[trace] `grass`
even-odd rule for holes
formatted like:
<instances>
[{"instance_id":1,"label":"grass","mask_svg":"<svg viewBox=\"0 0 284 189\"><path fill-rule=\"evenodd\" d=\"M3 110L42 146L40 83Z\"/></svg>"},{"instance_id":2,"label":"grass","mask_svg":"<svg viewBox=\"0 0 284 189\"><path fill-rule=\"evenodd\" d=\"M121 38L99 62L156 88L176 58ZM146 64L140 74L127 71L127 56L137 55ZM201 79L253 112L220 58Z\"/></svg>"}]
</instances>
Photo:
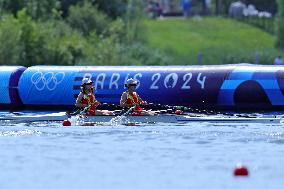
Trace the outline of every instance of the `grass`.
<instances>
[{"instance_id":1,"label":"grass","mask_svg":"<svg viewBox=\"0 0 284 189\"><path fill-rule=\"evenodd\" d=\"M218 17L206 17L204 18L192 18L188 19L176 18L172 18L161 20L145 20L146 34L147 42L151 47L159 49L170 55L174 58L173 64L198 64L198 54L202 54L202 64L222 64L246 62L247 63L255 63L256 56L260 56L260 64L272 64L275 57L279 55L284 55L284 53L274 48L276 39L274 36L262 30L244 23L239 22L235 20Z\"/></svg>"}]
</instances>

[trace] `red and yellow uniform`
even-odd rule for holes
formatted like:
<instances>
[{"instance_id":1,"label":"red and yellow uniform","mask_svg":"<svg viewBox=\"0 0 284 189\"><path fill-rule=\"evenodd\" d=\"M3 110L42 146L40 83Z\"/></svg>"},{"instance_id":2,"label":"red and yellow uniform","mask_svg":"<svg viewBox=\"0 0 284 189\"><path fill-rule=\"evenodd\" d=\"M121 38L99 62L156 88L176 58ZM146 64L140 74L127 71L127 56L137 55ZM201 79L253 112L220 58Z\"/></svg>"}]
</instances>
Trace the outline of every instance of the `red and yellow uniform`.
<instances>
[{"instance_id":1,"label":"red and yellow uniform","mask_svg":"<svg viewBox=\"0 0 284 189\"><path fill-rule=\"evenodd\" d=\"M90 107L88 109L87 113L91 115L95 115L96 111L96 107L98 106L98 103L95 102L95 96L92 94L86 95L84 94L82 99L81 102L82 104L86 105L90 105Z\"/></svg>"},{"instance_id":2,"label":"red and yellow uniform","mask_svg":"<svg viewBox=\"0 0 284 189\"><path fill-rule=\"evenodd\" d=\"M127 97L126 104L132 105L136 104L140 104L141 102L140 103L139 98L136 92L133 92L131 95L128 91L127 93ZM134 112L141 113L142 109L143 110L139 105L135 107Z\"/></svg>"}]
</instances>

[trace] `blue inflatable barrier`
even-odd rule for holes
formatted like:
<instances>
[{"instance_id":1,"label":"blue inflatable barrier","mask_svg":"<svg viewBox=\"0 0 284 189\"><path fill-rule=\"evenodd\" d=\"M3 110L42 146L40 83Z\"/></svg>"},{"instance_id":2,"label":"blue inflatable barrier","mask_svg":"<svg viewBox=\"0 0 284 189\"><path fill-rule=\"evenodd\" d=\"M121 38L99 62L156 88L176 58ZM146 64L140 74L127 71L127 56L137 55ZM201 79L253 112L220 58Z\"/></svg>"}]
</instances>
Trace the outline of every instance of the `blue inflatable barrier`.
<instances>
[{"instance_id":1,"label":"blue inflatable barrier","mask_svg":"<svg viewBox=\"0 0 284 189\"><path fill-rule=\"evenodd\" d=\"M19 93L23 103L27 106L47 106L62 107L74 105L76 98L80 91L81 82L83 78L90 78L94 81L94 85L96 89L96 98L102 102L114 104L119 104L120 97L123 91L125 91L124 84L128 78L133 78L139 80L137 91L144 100L157 104L182 105L203 108L248 109L251 108L258 109L269 108L271 109L284 107L284 67L278 66L262 66L246 64L241 64L237 65L207 66L106 66L78 67L36 66L28 68L22 75L19 84Z\"/></svg>"},{"instance_id":2,"label":"blue inflatable barrier","mask_svg":"<svg viewBox=\"0 0 284 189\"><path fill-rule=\"evenodd\" d=\"M26 68L19 66L0 66L0 92L1 90L0 97L0 107L4 108L9 107L18 107L22 106L22 102L19 96L18 91L18 82L21 75L24 71Z\"/></svg>"}]
</instances>

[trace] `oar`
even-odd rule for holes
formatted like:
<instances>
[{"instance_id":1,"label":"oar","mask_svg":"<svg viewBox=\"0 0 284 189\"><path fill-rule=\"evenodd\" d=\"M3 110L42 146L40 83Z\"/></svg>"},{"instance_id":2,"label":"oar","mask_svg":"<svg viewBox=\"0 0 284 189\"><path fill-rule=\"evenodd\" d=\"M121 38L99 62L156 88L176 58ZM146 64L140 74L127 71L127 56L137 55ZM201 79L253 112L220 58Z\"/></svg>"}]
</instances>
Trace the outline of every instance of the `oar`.
<instances>
[{"instance_id":1,"label":"oar","mask_svg":"<svg viewBox=\"0 0 284 189\"><path fill-rule=\"evenodd\" d=\"M82 110L83 109L79 108L73 112L66 112L66 115L71 116L73 116L86 113L90 107L92 105L90 105L86 107Z\"/></svg>"},{"instance_id":2,"label":"oar","mask_svg":"<svg viewBox=\"0 0 284 189\"><path fill-rule=\"evenodd\" d=\"M136 107L138 105L135 105L131 107L130 106L129 110L128 110L124 113L121 115L118 116L126 116L130 114Z\"/></svg>"},{"instance_id":3,"label":"oar","mask_svg":"<svg viewBox=\"0 0 284 189\"><path fill-rule=\"evenodd\" d=\"M137 105L135 105L131 107L125 112L122 111L120 112L124 114L120 114L116 116L110 120L110 123L120 123L124 117L130 114L136 106Z\"/></svg>"},{"instance_id":4,"label":"oar","mask_svg":"<svg viewBox=\"0 0 284 189\"><path fill-rule=\"evenodd\" d=\"M66 115L69 117L74 116L79 114L81 110L79 109L76 110L72 112L68 111L67 110Z\"/></svg>"}]
</instances>

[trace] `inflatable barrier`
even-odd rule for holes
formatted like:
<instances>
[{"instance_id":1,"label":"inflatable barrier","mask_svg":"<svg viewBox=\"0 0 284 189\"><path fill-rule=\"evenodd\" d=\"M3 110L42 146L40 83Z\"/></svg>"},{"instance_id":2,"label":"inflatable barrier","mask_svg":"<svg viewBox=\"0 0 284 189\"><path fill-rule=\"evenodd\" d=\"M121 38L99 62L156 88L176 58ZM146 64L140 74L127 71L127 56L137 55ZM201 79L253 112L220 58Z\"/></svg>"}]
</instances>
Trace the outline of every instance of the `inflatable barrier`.
<instances>
[{"instance_id":1,"label":"inflatable barrier","mask_svg":"<svg viewBox=\"0 0 284 189\"><path fill-rule=\"evenodd\" d=\"M22 106L22 102L19 96L18 91L18 82L21 75L24 71L26 68L19 66L0 66L0 107L1 109L5 108L18 107Z\"/></svg>"},{"instance_id":2,"label":"inflatable barrier","mask_svg":"<svg viewBox=\"0 0 284 189\"><path fill-rule=\"evenodd\" d=\"M28 68L23 74L19 82L19 92L21 99L26 106L38 106L42 107L46 106L61 107L73 106L76 98L80 91L80 86L82 79L87 77L93 79L96 90L96 96L98 100L104 103L119 104L121 92L125 91L124 84L128 78L133 78L139 80L137 91L143 99L149 102L160 104L179 105L191 106L204 109L207 108L230 109L234 110L239 109L284 109L284 67L280 66L264 66L245 64L236 64L238 65L202 66L111 66L73 67L41 66L36 66Z\"/></svg>"}]
</instances>

